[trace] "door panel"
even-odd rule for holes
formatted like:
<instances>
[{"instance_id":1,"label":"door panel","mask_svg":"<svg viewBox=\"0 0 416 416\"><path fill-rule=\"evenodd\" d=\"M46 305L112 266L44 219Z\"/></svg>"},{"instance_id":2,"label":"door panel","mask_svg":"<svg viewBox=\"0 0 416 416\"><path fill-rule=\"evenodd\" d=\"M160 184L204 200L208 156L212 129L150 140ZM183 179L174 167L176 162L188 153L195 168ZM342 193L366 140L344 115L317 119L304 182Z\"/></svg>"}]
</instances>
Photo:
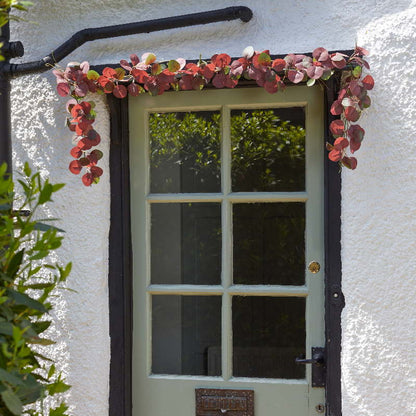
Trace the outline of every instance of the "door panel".
<instances>
[{"instance_id":1,"label":"door panel","mask_svg":"<svg viewBox=\"0 0 416 416\"><path fill-rule=\"evenodd\" d=\"M317 87L289 87L282 93L271 95L260 89L215 90L169 93L158 97L142 96L130 99L130 122L132 229L134 286L133 377L133 416L195 415L195 388L254 390L256 416L286 415L303 416L316 414L315 405L324 402L324 389L311 387L311 368L294 364L295 358L303 353L310 357L311 346L324 346L323 271L312 275L305 267L311 260L323 264L323 114L323 92Z\"/></svg>"}]
</instances>

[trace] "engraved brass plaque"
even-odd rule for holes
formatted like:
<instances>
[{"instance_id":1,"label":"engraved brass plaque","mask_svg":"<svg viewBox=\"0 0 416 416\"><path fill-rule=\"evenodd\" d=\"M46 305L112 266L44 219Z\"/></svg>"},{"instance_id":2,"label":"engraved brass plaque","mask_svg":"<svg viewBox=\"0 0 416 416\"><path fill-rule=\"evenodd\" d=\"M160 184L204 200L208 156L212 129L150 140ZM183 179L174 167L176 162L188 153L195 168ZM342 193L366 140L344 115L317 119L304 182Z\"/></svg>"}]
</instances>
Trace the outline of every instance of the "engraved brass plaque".
<instances>
[{"instance_id":1,"label":"engraved brass plaque","mask_svg":"<svg viewBox=\"0 0 416 416\"><path fill-rule=\"evenodd\" d=\"M196 396L196 416L217 416L221 415L234 416L254 416L254 391L252 390L211 389L205 389L201 388L195 390Z\"/></svg>"}]
</instances>

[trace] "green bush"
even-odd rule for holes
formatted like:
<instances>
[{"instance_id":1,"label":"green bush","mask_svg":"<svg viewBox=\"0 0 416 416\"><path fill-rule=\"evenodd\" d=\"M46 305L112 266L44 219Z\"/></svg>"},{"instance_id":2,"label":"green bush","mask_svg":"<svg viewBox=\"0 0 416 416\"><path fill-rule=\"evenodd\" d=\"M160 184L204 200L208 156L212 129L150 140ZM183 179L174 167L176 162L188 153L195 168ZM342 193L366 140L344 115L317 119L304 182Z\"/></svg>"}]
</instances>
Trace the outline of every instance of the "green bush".
<instances>
[{"instance_id":1,"label":"green bush","mask_svg":"<svg viewBox=\"0 0 416 416\"><path fill-rule=\"evenodd\" d=\"M65 416L67 408L59 394L68 390L70 386L65 383L60 372L56 371L54 363L48 356L48 346L55 343L43 335L51 324L49 313L53 307L51 300L61 289L71 269L70 263L64 267L51 263L48 256L54 250L60 247L62 241L61 230L46 223L51 220L35 220L38 209L52 200L52 194L62 188L63 184L51 184L48 180L43 181L38 172L33 175L27 163L18 181L22 189L22 198L16 200L12 178L6 173L7 167L4 163L0 168L0 415L5 416L23 415L38 416ZM46 398L49 406L44 405Z\"/></svg>"}]
</instances>

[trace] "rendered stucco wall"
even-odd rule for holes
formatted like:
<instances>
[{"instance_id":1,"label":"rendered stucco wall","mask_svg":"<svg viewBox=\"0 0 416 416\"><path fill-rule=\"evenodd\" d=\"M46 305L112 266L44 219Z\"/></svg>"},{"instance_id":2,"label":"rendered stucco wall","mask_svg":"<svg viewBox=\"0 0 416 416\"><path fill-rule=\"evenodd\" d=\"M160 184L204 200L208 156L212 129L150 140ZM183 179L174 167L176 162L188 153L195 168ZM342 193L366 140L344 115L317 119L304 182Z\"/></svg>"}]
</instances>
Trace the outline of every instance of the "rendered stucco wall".
<instances>
[{"instance_id":1,"label":"rendered stucco wall","mask_svg":"<svg viewBox=\"0 0 416 416\"><path fill-rule=\"evenodd\" d=\"M154 52L161 59L180 57L191 59L201 54L206 58L217 52L226 52L233 56L239 55L245 46L252 45L257 49L268 48L274 53L303 52L322 46L331 49L352 49L356 42L372 51L370 59L376 87L371 96L374 103L362 124L367 133L363 147L358 153L359 165L356 172L343 172L342 256L343 264L343 287L347 305L343 314L343 416L402 416L416 414L416 361L414 350L416 332L415 283L416 189L416 114L414 95L416 84L416 2L408 0L353 0L348 2L337 0L292 1L270 0L223 1L215 0L205 3L193 0L160 1L106 0L91 0L87 2L71 2L55 0L37 0L28 18L37 24L12 24L12 39L24 41L26 51L25 62L44 56L79 29L163 17L243 4L252 8L255 16L250 23L231 22L94 42L83 46L64 62L87 59L93 64L116 62L132 53ZM16 166L28 159L54 182L66 182L67 186L57 196L49 214L62 218L60 226L67 231L65 245L57 254L62 261L74 260L74 269L68 284L79 293L67 293L58 300L56 334L59 341L55 354L73 387L70 394L72 415L105 416L108 411L108 383L109 353L107 279L107 244L109 221L109 193L108 160L103 164L106 172L98 186L87 188L67 170L71 135L64 126L65 101L55 94L54 78L51 73L21 78L13 82L13 146ZM101 147L108 157L109 124L104 101L94 98L100 108L96 126L103 139Z\"/></svg>"}]
</instances>

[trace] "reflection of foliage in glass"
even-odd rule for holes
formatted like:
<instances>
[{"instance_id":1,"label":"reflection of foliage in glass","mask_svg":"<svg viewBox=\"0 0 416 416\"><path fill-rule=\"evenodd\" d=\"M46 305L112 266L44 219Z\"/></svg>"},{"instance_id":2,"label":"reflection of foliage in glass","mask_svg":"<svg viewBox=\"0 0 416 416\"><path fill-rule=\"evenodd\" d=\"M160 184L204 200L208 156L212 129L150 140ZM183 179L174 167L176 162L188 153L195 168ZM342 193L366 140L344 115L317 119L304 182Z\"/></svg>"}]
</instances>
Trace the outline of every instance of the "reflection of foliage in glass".
<instances>
[{"instance_id":1,"label":"reflection of foliage in glass","mask_svg":"<svg viewBox=\"0 0 416 416\"><path fill-rule=\"evenodd\" d=\"M304 189L304 164L305 130L302 121L294 123L290 121L282 121L278 109L272 110L233 111L231 120L232 160L233 190L258 191L291 191ZM151 145L152 192L218 192L220 177L220 112L195 112L193 113L152 113L149 118L149 126ZM180 183L175 183L173 169L180 169ZM303 109L296 109L292 111L301 111L303 117Z\"/></svg>"},{"instance_id":2,"label":"reflection of foliage in glass","mask_svg":"<svg viewBox=\"0 0 416 416\"><path fill-rule=\"evenodd\" d=\"M282 121L277 110L233 111L231 119L232 163L232 179L234 191L291 191L304 189L305 143L305 130L302 125L297 125L289 121ZM302 116L301 121L303 125L303 108L293 108L294 114Z\"/></svg>"},{"instance_id":3,"label":"reflection of foliage in glass","mask_svg":"<svg viewBox=\"0 0 416 416\"><path fill-rule=\"evenodd\" d=\"M152 192L218 192L220 188L220 112L199 112L197 113L154 113L149 116L149 128L151 144L151 184ZM179 168L180 178L175 178Z\"/></svg>"}]
</instances>

